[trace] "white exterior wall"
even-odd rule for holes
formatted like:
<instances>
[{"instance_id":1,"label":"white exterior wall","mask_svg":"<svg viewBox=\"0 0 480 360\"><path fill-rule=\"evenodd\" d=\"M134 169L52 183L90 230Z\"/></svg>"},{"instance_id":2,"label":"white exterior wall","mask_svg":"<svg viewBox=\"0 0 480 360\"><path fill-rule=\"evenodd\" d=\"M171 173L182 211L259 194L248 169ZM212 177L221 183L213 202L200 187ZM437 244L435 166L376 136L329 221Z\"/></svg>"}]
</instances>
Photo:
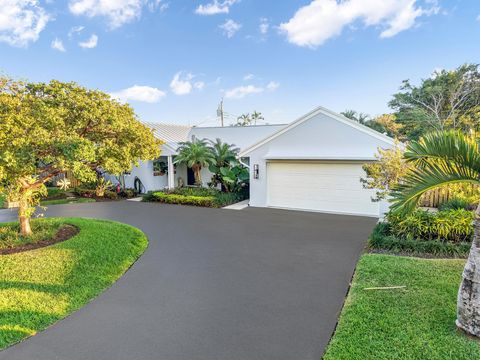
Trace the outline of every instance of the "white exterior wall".
<instances>
[{"instance_id":1,"label":"white exterior wall","mask_svg":"<svg viewBox=\"0 0 480 360\"><path fill-rule=\"evenodd\" d=\"M373 160L378 148L392 148L391 142L377 138L350 125L337 120L327 115L320 113L266 143L247 154L250 160L250 206L263 207L268 206L267 191L267 170L266 165L268 161L282 160L349 160L358 159ZM254 164L259 165L259 179L254 179Z\"/></svg>"}]
</instances>

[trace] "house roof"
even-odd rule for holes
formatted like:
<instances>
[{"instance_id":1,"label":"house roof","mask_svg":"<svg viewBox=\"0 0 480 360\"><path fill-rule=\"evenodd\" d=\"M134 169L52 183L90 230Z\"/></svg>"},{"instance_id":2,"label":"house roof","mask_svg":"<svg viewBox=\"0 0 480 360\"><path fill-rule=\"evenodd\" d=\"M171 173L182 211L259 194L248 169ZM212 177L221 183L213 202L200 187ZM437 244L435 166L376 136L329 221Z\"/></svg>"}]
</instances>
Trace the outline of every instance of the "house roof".
<instances>
[{"instance_id":1,"label":"house roof","mask_svg":"<svg viewBox=\"0 0 480 360\"><path fill-rule=\"evenodd\" d=\"M242 150L239 155L240 157L244 157L254 150L260 147L285 133L294 128L320 114L323 114L340 122L348 125L358 130L385 142L392 145L395 143L393 139L366 126L347 118L344 116L322 107L318 107L281 129L261 140Z\"/></svg>"},{"instance_id":2,"label":"house roof","mask_svg":"<svg viewBox=\"0 0 480 360\"><path fill-rule=\"evenodd\" d=\"M259 141L284 128L286 124L278 124L276 125L263 125L241 126L213 127L193 127L190 132L189 137L194 136L199 139L204 139L214 140L218 138L224 142L229 144L233 144L242 150Z\"/></svg>"},{"instance_id":3,"label":"house roof","mask_svg":"<svg viewBox=\"0 0 480 360\"><path fill-rule=\"evenodd\" d=\"M165 142L164 146L168 147L174 154L180 142L191 141L193 136L199 139L203 139L214 140L218 138L229 144L233 144L241 150L285 127L287 124L275 125L257 125L241 127L230 126L222 127L193 127L185 125L179 125L160 123L144 123L154 131L154 136Z\"/></svg>"}]
</instances>

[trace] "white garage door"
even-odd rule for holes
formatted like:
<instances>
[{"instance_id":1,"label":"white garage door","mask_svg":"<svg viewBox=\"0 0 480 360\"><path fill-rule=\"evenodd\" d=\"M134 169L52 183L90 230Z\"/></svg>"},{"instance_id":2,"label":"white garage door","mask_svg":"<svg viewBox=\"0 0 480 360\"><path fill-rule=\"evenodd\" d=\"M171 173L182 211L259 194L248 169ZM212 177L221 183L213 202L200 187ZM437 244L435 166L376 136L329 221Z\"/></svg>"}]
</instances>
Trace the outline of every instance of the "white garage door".
<instances>
[{"instance_id":1,"label":"white garage door","mask_svg":"<svg viewBox=\"0 0 480 360\"><path fill-rule=\"evenodd\" d=\"M298 161L294 162L267 162L268 206L275 207L341 213L375 216L379 216L379 204L370 200L373 195L374 191L364 189L360 181L361 177L365 176L361 163L349 162L305 162Z\"/></svg>"}]
</instances>

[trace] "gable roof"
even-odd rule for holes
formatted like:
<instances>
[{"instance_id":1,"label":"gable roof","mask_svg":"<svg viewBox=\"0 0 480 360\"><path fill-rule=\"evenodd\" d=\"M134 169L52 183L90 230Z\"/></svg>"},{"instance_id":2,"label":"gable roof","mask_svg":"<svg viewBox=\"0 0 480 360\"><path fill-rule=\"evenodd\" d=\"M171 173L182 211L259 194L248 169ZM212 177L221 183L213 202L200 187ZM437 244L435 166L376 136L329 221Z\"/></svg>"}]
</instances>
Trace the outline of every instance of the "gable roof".
<instances>
[{"instance_id":1,"label":"gable roof","mask_svg":"<svg viewBox=\"0 0 480 360\"><path fill-rule=\"evenodd\" d=\"M179 125L160 123L151 123L145 122L144 124L152 129L155 137L159 139L164 141L166 146L170 147L174 152L181 141L182 142L188 141L189 137L189 133L191 129L191 126L183 125Z\"/></svg>"},{"instance_id":2,"label":"gable roof","mask_svg":"<svg viewBox=\"0 0 480 360\"><path fill-rule=\"evenodd\" d=\"M318 107L291 123L282 129L244 149L240 152L239 157L244 157L251 152L256 149L271 141L294 128L316 116L317 115L322 114L356 129L380 140L392 145L395 143L393 139L366 126L349 119L342 115L334 112L323 107Z\"/></svg>"}]
</instances>

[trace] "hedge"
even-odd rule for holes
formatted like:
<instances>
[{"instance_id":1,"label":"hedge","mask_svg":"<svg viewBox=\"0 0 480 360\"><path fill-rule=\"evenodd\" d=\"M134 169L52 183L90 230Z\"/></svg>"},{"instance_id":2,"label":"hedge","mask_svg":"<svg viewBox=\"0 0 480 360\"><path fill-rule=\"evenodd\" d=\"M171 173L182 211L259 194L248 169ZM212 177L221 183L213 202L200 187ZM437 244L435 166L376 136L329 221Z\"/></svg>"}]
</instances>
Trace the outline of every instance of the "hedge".
<instances>
[{"instance_id":1,"label":"hedge","mask_svg":"<svg viewBox=\"0 0 480 360\"><path fill-rule=\"evenodd\" d=\"M170 194L163 192L155 192L148 195L147 201L153 201L165 203L170 204L178 204L198 206L205 207L215 207L215 196L196 196L186 195Z\"/></svg>"},{"instance_id":2,"label":"hedge","mask_svg":"<svg viewBox=\"0 0 480 360\"><path fill-rule=\"evenodd\" d=\"M383 222L376 225L369 239L368 244L370 250L376 250L387 251L395 253L404 253L412 255L427 255L439 257L459 257L463 258L467 257L471 246L471 242L448 242L436 240L431 240L411 239L398 237L392 234L390 224Z\"/></svg>"}]
</instances>

